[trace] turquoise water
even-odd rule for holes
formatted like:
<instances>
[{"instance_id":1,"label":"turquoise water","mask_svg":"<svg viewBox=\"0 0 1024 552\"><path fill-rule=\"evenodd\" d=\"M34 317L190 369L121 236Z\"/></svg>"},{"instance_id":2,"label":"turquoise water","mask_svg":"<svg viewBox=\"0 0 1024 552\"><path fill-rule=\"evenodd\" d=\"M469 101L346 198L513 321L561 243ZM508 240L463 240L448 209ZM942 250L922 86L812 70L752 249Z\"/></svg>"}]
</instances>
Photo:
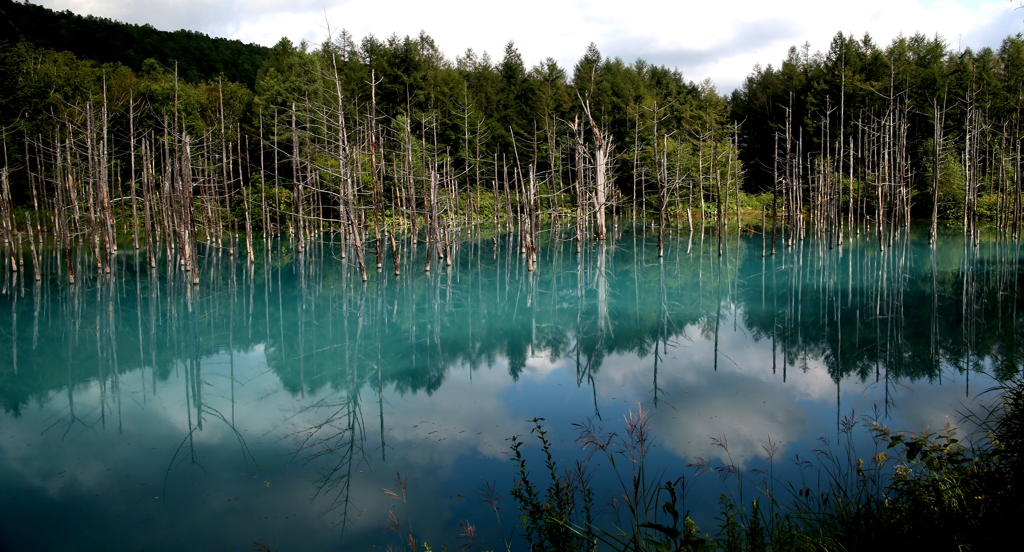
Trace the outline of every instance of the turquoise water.
<instances>
[{"instance_id":1,"label":"turquoise water","mask_svg":"<svg viewBox=\"0 0 1024 552\"><path fill-rule=\"evenodd\" d=\"M694 477L697 459L730 463L748 472L765 467L763 446L769 438L780 445L774 474L782 481L803 476L790 458L813 458L822 441L840 442L843 421L870 414L883 423L910 430L962 424L962 413L978 408L978 393L1019 369L1021 354L1020 246L1003 240L968 247L953 229L932 249L920 233L898 237L882 251L867 233L834 249L811 237L762 258L763 236L729 237L719 258L714 235L671 234L661 259L651 233L618 230L606 244L586 243L578 253L569 228L541 233L536 270L529 272L514 237L456 233L451 268L437 258L425 273L425 246L399 242L403 275L395 277L388 251L381 271L369 267L369 283L361 283L352 252L327 235L300 254L283 241L257 247L255 264L202 244L201 284L197 287L162 257L151 271L143 254L126 247L113 260L109 277L97 271L87 250L73 258L78 285L67 285L64 251L45 250L38 285L27 256L24 273L2 275L0 315L0 550L92 550L252 549L253 540L284 550L342 550L404 545L403 536L386 531L389 511L422 542L458 547L461 522L476 525L478 547L502 550L516 523L514 505L507 496L499 501L501 525L478 493L487 482L506 496L518 468L510 459L509 436L529 436L533 418L542 417L563 467L582 457L574 424L590 421L621 433L622 418L639 407L652 412L654 445L649 464L667 477L688 476L687 503L704 530L714 530L714 503L727 487L713 477ZM599 502L618 488L605 459L591 459ZM544 472L535 442L526 437L536 473ZM395 474L408 484L404 502L385 492L400 494Z\"/></svg>"}]
</instances>

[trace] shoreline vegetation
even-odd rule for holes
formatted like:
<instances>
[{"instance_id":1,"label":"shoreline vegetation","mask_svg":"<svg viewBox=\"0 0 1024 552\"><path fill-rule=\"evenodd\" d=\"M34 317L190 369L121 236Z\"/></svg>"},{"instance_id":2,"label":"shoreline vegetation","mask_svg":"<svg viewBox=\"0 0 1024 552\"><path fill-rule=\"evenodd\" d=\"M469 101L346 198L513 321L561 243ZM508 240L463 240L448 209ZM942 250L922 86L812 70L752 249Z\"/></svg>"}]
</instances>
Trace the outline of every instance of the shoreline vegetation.
<instances>
[{"instance_id":1,"label":"shoreline vegetation","mask_svg":"<svg viewBox=\"0 0 1024 552\"><path fill-rule=\"evenodd\" d=\"M285 38L268 51L251 85L231 81L223 74L181 73L186 60L205 54L197 45L172 66L149 57L136 68L7 40L0 49L0 123L3 163L0 173L0 231L7 270L20 271L24 262L14 251L35 250L44 236L54 236L59 248L89 247L98 272L106 272L122 238L147 251L151 267L158 247L172 253L187 278L197 285L203 280L195 252L200 241L237 253L232 236L244 236L243 254L253 261L253 239L288 234L300 252L317 235L336 233L365 281L367 265L383 270L386 250L395 253L395 232L408 231L447 264L452 230L483 221L517 235L531 269L542 220L562 216L576 223L576 240L604 240L611 220L649 221L653 233L709 225L721 237L727 230L772 232L766 256L814 231L839 247L851 233L870 232L882 250L915 219L930 220L933 241L939 220L956 221L975 245L985 224L1012 238L1020 237L1024 120L1024 38L1008 36L997 49L952 51L940 37L902 36L883 48L870 39L837 34L826 53L793 47L779 67L757 67L728 98L710 82L692 83L676 69L604 57L592 43L570 73L550 58L529 69L511 41L498 61L470 50L453 60L446 59L429 36L354 39L344 30L329 29L322 44L292 44ZM64 13L64 25L120 24ZM5 1L7 13L27 7Z\"/></svg>"}]
</instances>

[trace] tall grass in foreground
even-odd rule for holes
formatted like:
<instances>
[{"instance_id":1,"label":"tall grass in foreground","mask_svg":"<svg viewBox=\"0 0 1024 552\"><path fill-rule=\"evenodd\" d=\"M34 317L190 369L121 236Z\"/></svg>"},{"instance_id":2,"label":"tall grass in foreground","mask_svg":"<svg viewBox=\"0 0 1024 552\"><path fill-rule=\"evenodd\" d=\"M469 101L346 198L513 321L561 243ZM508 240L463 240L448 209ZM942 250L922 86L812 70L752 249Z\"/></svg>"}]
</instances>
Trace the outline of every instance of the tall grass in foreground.
<instances>
[{"instance_id":1,"label":"tall grass in foreground","mask_svg":"<svg viewBox=\"0 0 1024 552\"><path fill-rule=\"evenodd\" d=\"M999 396L990 410L964 416L977 429L965 436L949 425L938 431L907 433L881 425L871 417L847 417L843 422L838 443L822 440L813 460L797 460L814 484L779 483L772 472L778 445L769 439L763 446L769 470L744 472L731 461L725 438L712 440L725 451L726 462L714 463L698 458L693 466L699 474L716 474L726 486L718 505L717 527L703 533L680 507L685 490L685 479L666 480L663 473L647 473L646 456L652 445L649 413L640 408L625 419L623 434L607 433L592 423L580 424L579 444L592 454L604 454L620 485L612 502L614 521L610 526L595 526L592 518L593 494L588 485L587 462L578 463L573 469L559 475L539 418L532 433L540 440L550 478L546 492L535 486L525 459L517 452L524 441L513 437L514 458L520 468L512 496L518 502L521 528L531 550L730 551L803 550L883 550L918 547L934 550L986 549L1004 544L1021 518L1021 451L1024 444L1024 378L1018 377L987 392ZM862 458L852 443L860 432L868 432L875 445L873 454Z\"/></svg>"},{"instance_id":2,"label":"tall grass in foreground","mask_svg":"<svg viewBox=\"0 0 1024 552\"><path fill-rule=\"evenodd\" d=\"M649 412L640 407L624 419L624 433L609 432L589 421L578 425L578 442L589 454L570 469L559 471L542 418L534 418L531 436L539 441L545 469L535 475L521 449L527 442L523 436L510 437L512 457L519 467L510 495L517 505L519 535L528 550L561 551L615 550L636 552L847 551L872 551L917 548L933 551L1003 548L1021 520L1022 452L1024 445L1024 375L985 392L998 396L993 406L982 412L965 415L965 420L977 429L964 436L948 424L942 430L908 433L887 428L868 416L844 418L838 443L822 439L813 460L795 460L813 484L777 481L773 469L779 445L769 439L762 445L769 469L744 471L732 461L725 438L711 440L725 452L726 462L713 463L699 457L692 466L700 474L714 474L724 483L715 528L703 532L682 509L686 478L667 479L662 471L649 473L645 461L653 444ZM619 484L609 504L613 515L608 526L594 522L595 495L590 483L589 463L595 453L604 455ZM876 447L871 457L861 458L853 443L858 432L868 432ZM495 489L490 485L479 493L501 522ZM462 526L460 550L474 548L475 528ZM409 523L406 543L411 552L431 550L424 542L419 549ZM509 552L517 547L500 524L504 548ZM392 513L393 531L402 531Z\"/></svg>"}]
</instances>

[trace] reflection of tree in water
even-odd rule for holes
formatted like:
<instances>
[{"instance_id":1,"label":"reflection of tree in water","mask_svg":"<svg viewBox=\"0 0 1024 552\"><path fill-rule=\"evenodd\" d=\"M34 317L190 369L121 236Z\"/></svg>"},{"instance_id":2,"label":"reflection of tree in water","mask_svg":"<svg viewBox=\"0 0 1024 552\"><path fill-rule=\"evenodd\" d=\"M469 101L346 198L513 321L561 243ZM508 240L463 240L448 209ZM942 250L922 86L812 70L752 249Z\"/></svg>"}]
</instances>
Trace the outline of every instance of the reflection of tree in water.
<instances>
[{"instance_id":1,"label":"reflection of tree in water","mask_svg":"<svg viewBox=\"0 0 1024 552\"><path fill-rule=\"evenodd\" d=\"M1002 368L995 375L1003 379L1017 370L1021 344L1017 316L1019 274L1016 269L1019 250L1008 251L1008 242L993 242L964 248L955 237L948 238L933 249L920 239L913 241L901 233L890 248L880 252L867 241L854 241L848 248L828 250L815 243L805 245L801 241L765 261L767 277L759 287L741 288L744 324L756 339L776 339L786 366L805 366L809 360L821 359L836 382L848 377L892 383L892 378L936 380L942 376L943 365L963 370L983 369L976 359L983 358Z\"/></svg>"},{"instance_id":2,"label":"reflection of tree in water","mask_svg":"<svg viewBox=\"0 0 1024 552\"><path fill-rule=\"evenodd\" d=\"M235 437L242 462L257 464L235 419L235 390L253 376L235 374L235 356L262 348L267 368L300 406L274 434L288 437L295 460L320 469L309 496L344 524L359 510L352 498L354 473L387 455L385 389L401 395L439 390L453 369L468 369L470 374L506 362L510 379L521 378L540 354L575 369L577 385L592 392L596 417L603 369L617 355L633 355L645 364L654 401L663 396L658 380L679 367L669 350L696 345L686 341L702 334L719 370L737 365L727 334L745 332L756 340L771 340L772 360L743 370L770 369L785 381L788 371L822 364L839 389L847 378L880 382L887 391L904 379L941 379L947 370L990 370L1002 379L1020 369L1020 245L1004 241L964 244L959 233L931 248L900 235L882 252L867 238L833 250L810 238L780 247L774 256L760 257L759 237L723 241L723 257L717 257L715 240L703 241L700 235L667 236L660 259L654 237L610 231L607 241L577 248L554 233L539 233L536 268L529 272L513 237L493 239L464 234L449 267L395 278L389 271L374 273L368 283L336 256L336 243L312 241L301 255L280 243L264 246L253 266L209 247L202 286L193 287L181 273L149 270L144 255L118 257L111 275L89 280L87 266L78 266L79 286L47 282L36 285L5 274L0 343L13 357L0 368L3 408L15 415L28 404L66 396L67 407L49 430L63 436L121 428L121 406L129 400L146 404L170 378L181 378L174 399L185 407L184 426L168 459L166 483L182 465L203 467L200 433L217 426ZM366 434L367 416L379 417L380 437ZM425 253L406 242L400 251L414 258ZM96 398L85 404L83 391L95 389ZM211 370L212 357L228 365ZM59 263L59 255L47 255L43 262Z\"/></svg>"},{"instance_id":3,"label":"reflection of tree in water","mask_svg":"<svg viewBox=\"0 0 1024 552\"><path fill-rule=\"evenodd\" d=\"M322 498L327 501L327 511L340 510L340 520L343 525L350 520L352 503L350 494L353 472L365 458L364 446L366 438L358 389L347 392L337 391L305 407L298 413L298 417L316 421L293 432L291 436L295 443L295 456L307 464L315 462L323 466L315 483L315 490L311 500Z\"/></svg>"},{"instance_id":4,"label":"reflection of tree in water","mask_svg":"<svg viewBox=\"0 0 1024 552\"><path fill-rule=\"evenodd\" d=\"M157 273L128 255L117 259L112 276L89 281L87 266L78 266L81 284L73 289L54 281L31 286L11 275L3 276L9 310L0 344L14 353L0 373L5 411L16 413L32 400L44 400L53 392L68 393L70 420L85 420L72 390L95 383L101 396L95 422L101 425L118 412L119 383L129 371L150 368L141 402L175 371L184 371L191 427L198 431L209 418L233 426L234 372L229 377L231 410L213 408L204 393L203 359L213 355L233 356L262 345L269 368L290 394L315 401L303 415L330 421L301 446L305 454L327 442L327 425L339 431L334 443L362 442L359 390L392 388L400 394L436 391L454 366L475 371L505 361L514 380L538 354L575 364L578 384L598 389L601 367L612 355L631 354L651 362L651 395L657 395L657 374L670 347L685 345L687 327L693 327L715 344L730 319L735 333L738 322L756 340L772 340L772 367L785 380L787 369L823 363L836 384L849 377L892 384L900 379L939 379L945 366L962 370L993 369L1001 379L1016 371L1021 360L1019 245L1003 241L963 244L959 232L932 248L901 233L883 252L864 237L832 249L813 239L785 240L775 256L760 257L760 237L725 240L722 258L701 236L668 236L661 259L652 236L611 232L608 240L577 249L556 232L539 233L536 270L529 272L513 237L462 234L450 268L396 277L381 271L365 285L335 255L337 243L313 242L304 254L292 255L286 244L275 243L261 250L262 261L248 266L212 247L204 253L213 259L200 287L190 287L178 273ZM416 267L423 252L407 242L400 249ZM715 363L731 363L731 351L715 346ZM57 252L43 255L57 273L61 257Z\"/></svg>"},{"instance_id":5,"label":"reflection of tree in water","mask_svg":"<svg viewBox=\"0 0 1024 552\"><path fill-rule=\"evenodd\" d=\"M171 398L184 406L185 424L183 435L171 437L176 445L167 461L162 497L166 495L168 480L174 470L185 463L203 468L197 435L212 424L223 424L236 439L244 462L257 464L234 420L235 352L246 347L237 343L233 330L239 285L229 270L203 288L193 288L181 274L149 270L142 251L115 257L110 264L111 272L100 271L94 278L88 278L88 249L80 249L70 261L79 276L76 287L50 281L33 284L31 301L12 301L12 320L30 318L32 331L19 332L15 323L9 335L13 353L10 371L0 369L5 410L17 417L23 405L33 401L62 409L43 433L66 441L76 439L81 433L122 432L133 422L123 414L123 406L144 407L157 396L159 388L171 377L180 377L183 385L172 387L184 394L177 397L162 393L159 402ZM229 386L225 389L220 378L214 383L204 372L204 361L220 351L229 356ZM58 273L64 261L59 252L45 252L40 263L52 265L49 273ZM12 299L28 293L15 277L9 277L4 283L21 287ZM210 254L212 268L225 261ZM230 393L229 397L220 396L222 389ZM61 396L67 405L59 407Z\"/></svg>"},{"instance_id":6,"label":"reflection of tree in water","mask_svg":"<svg viewBox=\"0 0 1024 552\"><path fill-rule=\"evenodd\" d=\"M303 393L315 384L307 379L306 369L307 359L318 368L308 377L319 378L321 363L335 364L333 372L341 376L332 380L331 390L325 395L304 406L292 417L296 426L290 436L295 446L294 457L307 464L316 463L321 466L312 500L322 498L327 501L326 511L340 510L340 521L343 526L350 520L352 475L364 457L365 430L359 393L370 375L361 373L362 369L373 370L374 359L360 357L367 352L362 343L372 328L367 328L367 302L372 301L367 292L357 294L344 274L341 283L340 302L329 302L328 312L339 311L345 313L341 321L340 341L321 342L317 331L307 340L306 325L317 322L318 304L324 282L318 278L309 283L310 277L321 273L305 262L305 254L299 254L299 276L297 311L297 350L283 347L279 350L285 354L294 353L290 363L299 367L299 378L291 381L289 386L293 392ZM382 302L376 300L379 309Z\"/></svg>"},{"instance_id":7,"label":"reflection of tree in water","mask_svg":"<svg viewBox=\"0 0 1024 552\"><path fill-rule=\"evenodd\" d=\"M211 281L208 288L196 288L184 279L169 275L164 287L164 317L169 318L167 326L173 351L171 357L177 359L175 369L184 373L184 401L187 430L168 463L161 495L166 497L171 475L175 468L186 462L204 468L195 438L211 420L226 427L237 443L244 464L258 467L258 462L250 449L249 444L236 424L235 413L235 389L240 384L235 373L235 319L230 314L222 319L219 307L225 307L229 313L236 311L239 289L236 271L223 269L219 265L233 262L233 258L225 259L219 251L207 252L210 266L222 274L222 278ZM225 352L228 358L228 397L218 396L224 390L222 385L215 385L203 371L205 360L209 359L211 350ZM150 305L159 294L160 286L150 285ZM217 402L226 402L227 409L218 407ZM227 323L226 333L222 333L222 321ZM140 355L145 357L140 339ZM208 397L207 392L215 393Z\"/></svg>"}]
</instances>

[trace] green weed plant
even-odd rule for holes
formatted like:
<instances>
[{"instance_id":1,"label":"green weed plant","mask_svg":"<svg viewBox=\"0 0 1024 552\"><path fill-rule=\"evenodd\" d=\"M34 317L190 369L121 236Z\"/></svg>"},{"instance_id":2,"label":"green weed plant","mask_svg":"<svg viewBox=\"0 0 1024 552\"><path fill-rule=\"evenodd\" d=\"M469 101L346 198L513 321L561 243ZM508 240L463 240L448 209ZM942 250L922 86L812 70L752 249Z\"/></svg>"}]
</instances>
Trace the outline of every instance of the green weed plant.
<instances>
[{"instance_id":1,"label":"green weed plant","mask_svg":"<svg viewBox=\"0 0 1024 552\"><path fill-rule=\"evenodd\" d=\"M711 443L723 450L726 461L713 463L700 457L691 466L700 475L716 475L727 489L720 497L714 532L702 533L682 507L685 494L685 477L667 481L663 472L649 473L645 462L653 443L649 413L641 408L625 417L623 434L608 433L591 421L578 425L578 443L590 454L570 470L559 472L541 417L533 420L532 434L540 443L545 460L546 488L539 488L521 449L526 442L518 436L511 438L513 457L520 469L511 493L519 508L519 528L530 550L588 551L592 550L737 552L788 551L873 551L917 547L935 550L988 549L1006 541L1020 513L1021 449L1024 439L1024 378L1018 377L989 391L999 396L994 406L981 413L964 416L964 425L977 428L967 435L948 423L941 431L901 432L879 423L877 415L844 417L837 442L822 438L813 459L792 459L801 469L801 482L778 482L773 471L779 445L769 438L762 446L769 468L745 471L732 460L725 437L713 438ZM595 502L588 467L593 454L603 454L619 485L609 500L614 520L609 526L595 524L593 513ZM853 443L866 432L874 445L874 454L864 459Z\"/></svg>"}]
</instances>

